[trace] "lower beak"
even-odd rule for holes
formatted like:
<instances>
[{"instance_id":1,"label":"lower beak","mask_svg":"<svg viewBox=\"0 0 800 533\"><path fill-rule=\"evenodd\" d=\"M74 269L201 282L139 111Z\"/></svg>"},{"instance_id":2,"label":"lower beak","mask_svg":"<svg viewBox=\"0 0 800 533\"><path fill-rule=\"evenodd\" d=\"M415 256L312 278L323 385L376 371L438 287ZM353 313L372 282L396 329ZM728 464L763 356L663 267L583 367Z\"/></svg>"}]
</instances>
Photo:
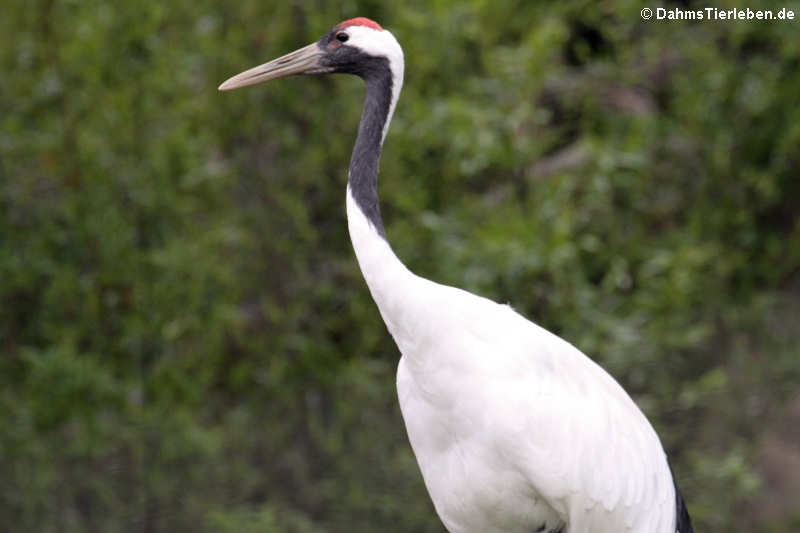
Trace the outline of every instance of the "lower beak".
<instances>
[{"instance_id":1,"label":"lower beak","mask_svg":"<svg viewBox=\"0 0 800 533\"><path fill-rule=\"evenodd\" d=\"M320 60L326 54L316 42L281 57L245 71L230 78L219 86L219 91L226 91L248 86L291 75L306 74L317 74L327 72L328 68L321 65Z\"/></svg>"}]
</instances>

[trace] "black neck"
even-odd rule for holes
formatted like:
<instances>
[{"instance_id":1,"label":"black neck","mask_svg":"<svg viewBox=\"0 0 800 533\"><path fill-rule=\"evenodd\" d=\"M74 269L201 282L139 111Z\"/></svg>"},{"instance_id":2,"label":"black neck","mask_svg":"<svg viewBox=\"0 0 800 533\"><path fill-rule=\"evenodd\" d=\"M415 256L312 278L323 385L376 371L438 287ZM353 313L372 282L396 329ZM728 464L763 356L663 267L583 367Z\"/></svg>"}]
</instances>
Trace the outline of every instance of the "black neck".
<instances>
[{"instance_id":1,"label":"black neck","mask_svg":"<svg viewBox=\"0 0 800 533\"><path fill-rule=\"evenodd\" d=\"M379 162L383 139L383 132L391 107L393 84L391 72L386 59L381 58L363 77L366 83L366 95L357 138L354 146L349 169L349 186L354 199L359 207L381 236L386 236L380 212L377 187Z\"/></svg>"}]
</instances>

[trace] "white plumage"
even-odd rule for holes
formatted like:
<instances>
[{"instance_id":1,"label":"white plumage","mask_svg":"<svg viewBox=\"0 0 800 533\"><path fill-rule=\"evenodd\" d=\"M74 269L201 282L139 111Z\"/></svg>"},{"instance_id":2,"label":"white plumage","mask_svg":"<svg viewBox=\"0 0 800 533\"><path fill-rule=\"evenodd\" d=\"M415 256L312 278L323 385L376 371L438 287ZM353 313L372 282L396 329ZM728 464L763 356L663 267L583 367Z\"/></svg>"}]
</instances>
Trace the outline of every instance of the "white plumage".
<instances>
[{"instance_id":1,"label":"white plumage","mask_svg":"<svg viewBox=\"0 0 800 533\"><path fill-rule=\"evenodd\" d=\"M403 54L393 35L375 23L361 17L337 25L317 43L231 78L220 89L231 89L291 74L344 72L361 76L367 83L367 96L349 173L346 203L349 230L358 263L383 319L402 353L397 372L398 395L409 438L438 515L451 533L540 533L544 532L601 533L688 533L692 530L659 439L642 412L609 374L570 344L522 317L508 306L415 276L398 260L385 238L377 200L377 166L382 144L403 83Z\"/></svg>"},{"instance_id":2,"label":"white plumage","mask_svg":"<svg viewBox=\"0 0 800 533\"><path fill-rule=\"evenodd\" d=\"M657 435L636 405L611 376L570 344L517 314L511 307L415 276L397 259L386 242L376 232L348 193L347 209L350 234L362 272L386 324L402 353L397 376L398 396L411 443L438 514L450 532L532 532L531 525L546 524L547 531L567 522L570 533L619 533L625 530L638 533L675 532L675 496L669 469Z\"/></svg>"}]
</instances>

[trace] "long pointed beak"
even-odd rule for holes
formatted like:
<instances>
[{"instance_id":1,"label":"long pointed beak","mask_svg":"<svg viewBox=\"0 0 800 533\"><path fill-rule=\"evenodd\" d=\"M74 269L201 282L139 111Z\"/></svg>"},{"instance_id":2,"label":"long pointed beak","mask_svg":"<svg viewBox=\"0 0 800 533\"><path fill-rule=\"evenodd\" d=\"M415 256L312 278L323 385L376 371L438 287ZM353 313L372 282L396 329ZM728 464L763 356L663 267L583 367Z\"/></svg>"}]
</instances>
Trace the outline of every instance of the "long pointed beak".
<instances>
[{"instance_id":1,"label":"long pointed beak","mask_svg":"<svg viewBox=\"0 0 800 533\"><path fill-rule=\"evenodd\" d=\"M219 91L226 91L248 86L291 75L306 74L320 74L329 71L329 68L321 65L319 60L326 54L315 42L309 45L276 59L245 71L230 78L219 86Z\"/></svg>"}]
</instances>

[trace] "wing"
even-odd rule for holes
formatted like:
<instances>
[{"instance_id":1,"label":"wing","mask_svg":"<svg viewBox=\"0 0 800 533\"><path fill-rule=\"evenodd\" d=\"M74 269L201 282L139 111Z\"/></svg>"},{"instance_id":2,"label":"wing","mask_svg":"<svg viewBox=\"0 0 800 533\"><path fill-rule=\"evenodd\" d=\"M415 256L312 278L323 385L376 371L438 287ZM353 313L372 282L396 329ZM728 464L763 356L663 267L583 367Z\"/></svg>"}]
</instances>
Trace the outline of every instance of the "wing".
<instances>
[{"instance_id":1,"label":"wing","mask_svg":"<svg viewBox=\"0 0 800 533\"><path fill-rule=\"evenodd\" d=\"M439 514L457 492L462 501L488 502L498 507L510 499L539 508L542 500L569 525L569 533L675 533L675 492L666 458L658 437L641 411L611 376L572 345L522 317L510 308L461 290L427 282L416 294L408 294L410 312L406 321L386 322L404 356L402 372L398 374L398 389L408 432ZM452 516L464 512L465 506L453 505ZM531 517L522 510L519 514L522 526L526 515ZM515 479L513 489L507 484L506 479Z\"/></svg>"},{"instance_id":2,"label":"wing","mask_svg":"<svg viewBox=\"0 0 800 533\"><path fill-rule=\"evenodd\" d=\"M493 410L504 417L494 434L504 436L498 447L512 453L535 489L568 522L570 533L617 533L621 531L648 533L674 533L675 494L671 475L663 448L653 428L629 396L608 373L570 344L520 316L509 307L496 305L488 314L496 318L478 322L485 351L493 354L493 367L500 370L495 393L505 400L507 408Z\"/></svg>"},{"instance_id":3,"label":"wing","mask_svg":"<svg viewBox=\"0 0 800 533\"><path fill-rule=\"evenodd\" d=\"M532 490L547 502L569 525L570 533L619 533L625 531L640 533L675 533L675 494L672 478L663 448L652 426L630 397L608 373L572 345L522 317L511 308L457 289L447 292L448 318L438 317L431 322L459 335L447 335L446 344L437 348L437 357L455 367L451 382L460 381L461 396L453 418L471 421L492 437L493 452L511 468L519 469L529 481Z\"/></svg>"}]
</instances>

